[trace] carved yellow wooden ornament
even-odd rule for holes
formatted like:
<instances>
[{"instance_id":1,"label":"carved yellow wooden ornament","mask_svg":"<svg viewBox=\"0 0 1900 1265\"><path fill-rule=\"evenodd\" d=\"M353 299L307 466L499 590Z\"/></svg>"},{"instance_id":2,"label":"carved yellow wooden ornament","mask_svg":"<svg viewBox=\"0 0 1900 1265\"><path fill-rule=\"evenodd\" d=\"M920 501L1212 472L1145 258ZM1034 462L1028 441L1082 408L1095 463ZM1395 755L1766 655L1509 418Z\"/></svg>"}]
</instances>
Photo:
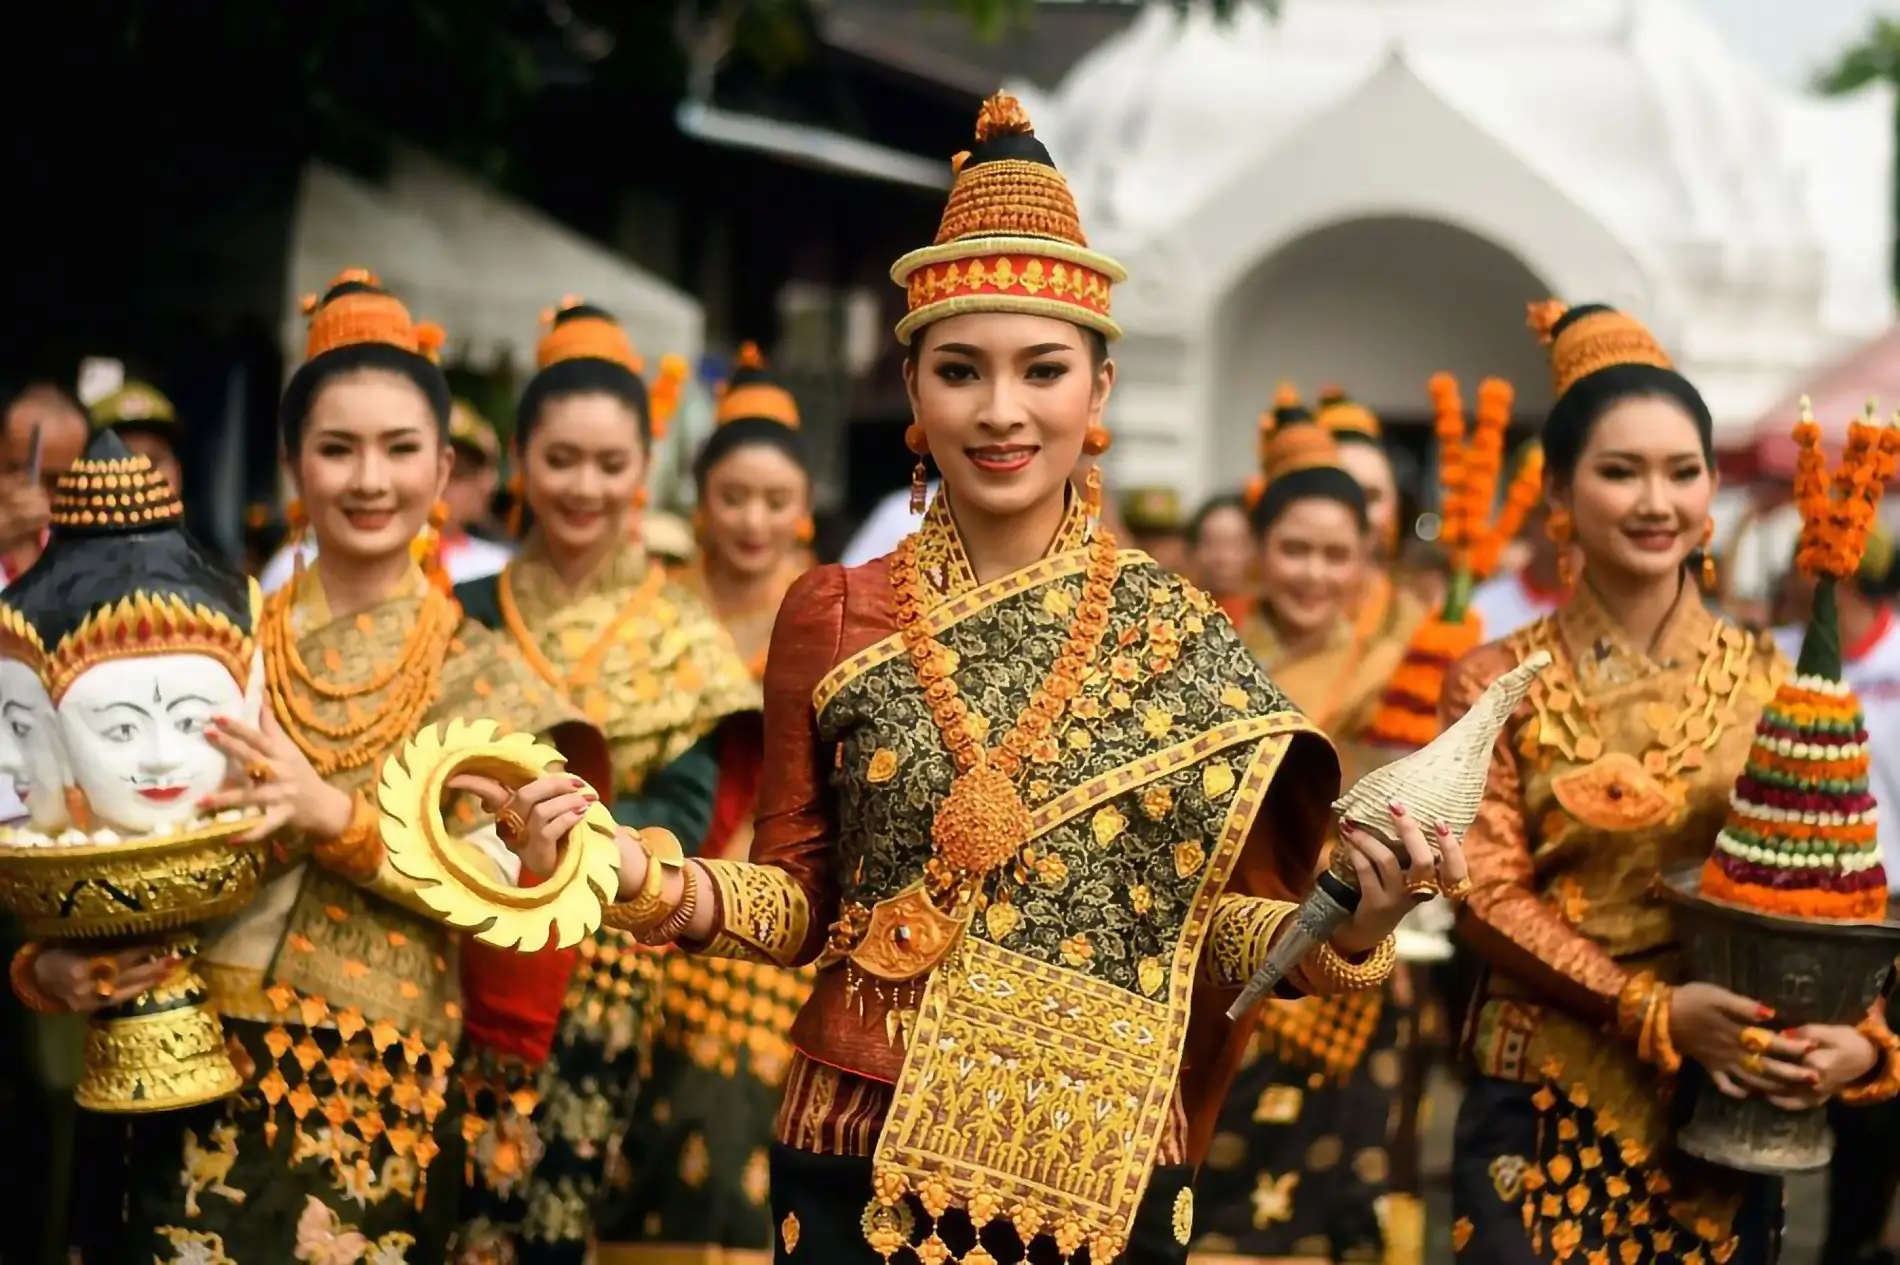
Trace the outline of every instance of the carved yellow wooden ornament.
<instances>
[{"instance_id":1,"label":"carved yellow wooden ornament","mask_svg":"<svg viewBox=\"0 0 1900 1265\"><path fill-rule=\"evenodd\" d=\"M452 927L470 932L485 945L528 953L553 944L565 949L591 935L601 925L603 905L618 898L620 860L614 820L605 806L596 802L569 835L553 873L534 887L514 887L491 878L443 820L442 804L449 780L460 774L484 775L510 786L525 785L561 761L560 752L524 733L501 734L497 722L483 719L423 727L382 769L377 799L383 814L382 834L389 865L418 885L416 896Z\"/></svg>"}]
</instances>

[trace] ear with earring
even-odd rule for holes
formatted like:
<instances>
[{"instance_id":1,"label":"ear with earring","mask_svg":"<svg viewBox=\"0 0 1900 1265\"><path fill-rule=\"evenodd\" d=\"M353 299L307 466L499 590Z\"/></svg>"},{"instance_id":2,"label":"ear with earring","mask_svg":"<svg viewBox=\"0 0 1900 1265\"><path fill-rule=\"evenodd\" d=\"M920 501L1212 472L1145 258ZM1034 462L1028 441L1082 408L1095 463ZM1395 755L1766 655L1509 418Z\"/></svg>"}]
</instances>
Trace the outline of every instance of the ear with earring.
<instances>
[{"instance_id":1,"label":"ear with earring","mask_svg":"<svg viewBox=\"0 0 1900 1265\"><path fill-rule=\"evenodd\" d=\"M811 515L805 514L799 521L796 527L796 539L800 545L810 545L815 537L815 524Z\"/></svg>"},{"instance_id":2,"label":"ear with earring","mask_svg":"<svg viewBox=\"0 0 1900 1265\"><path fill-rule=\"evenodd\" d=\"M290 530L288 546L292 554L294 583L301 584L305 568L303 545L308 527L308 514L300 497L293 497L286 505L286 521Z\"/></svg>"},{"instance_id":3,"label":"ear with earring","mask_svg":"<svg viewBox=\"0 0 1900 1265\"><path fill-rule=\"evenodd\" d=\"M1545 528L1548 539L1556 546L1559 585L1567 591L1574 588L1576 579L1572 547L1575 538L1574 521L1569 510L1559 506L1553 506L1549 512Z\"/></svg>"},{"instance_id":4,"label":"ear with earring","mask_svg":"<svg viewBox=\"0 0 1900 1265\"><path fill-rule=\"evenodd\" d=\"M917 459L913 469L910 487L910 510L913 515L924 514L928 496L926 467L923 458L929 452L927 439L923 427L914 421L907 428L905 434L905 446Z\"/></svg>"},{"instance_id":5,"label":"ear with earring","mask_svg":"<svg viewBox=\"0 0 1900 1265\"><path fill-rule=\"evenodd\" d=\"M1085 509L1092 519L1100 520L1102 508L1102 476L1099 460L1091 463L1085 481ZM1083 453L1098 458L1109 450L1112 444L1112 435L1104 426L1090 425L1086 430L1083 443Z\"/></svg>"},{"instance_id":6,"label":"ear with earring","mask_svg":"<svg viewBox=\"0 0 1900 1265\"><path fill-rule=\"evenodd\" d=\"M1701 561L1700 566L1700 576L1702 588L1709 593L1717 592L1719 578L1713 551L1713 541L1715 525L1712 516L1706 520L1700 544Z\"/></svg>"}]
</instances>

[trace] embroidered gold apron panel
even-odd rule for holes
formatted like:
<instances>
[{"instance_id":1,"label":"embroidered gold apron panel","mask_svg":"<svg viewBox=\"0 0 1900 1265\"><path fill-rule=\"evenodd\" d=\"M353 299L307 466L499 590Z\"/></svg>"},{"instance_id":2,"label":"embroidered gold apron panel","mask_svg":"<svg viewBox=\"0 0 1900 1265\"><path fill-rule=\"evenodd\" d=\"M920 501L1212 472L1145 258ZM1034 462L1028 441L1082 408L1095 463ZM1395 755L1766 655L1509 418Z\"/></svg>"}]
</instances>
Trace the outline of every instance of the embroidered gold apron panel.
<instances>
[{"instance_id":1,"label":"embroidered gold apron panel","mask_svg":"<svg viewBox=\"0 0 1900 1265\"><path fill-rule=\"evenodd\" d=\"M1155 1160L1179 1076L1198 959L1214 907L1292 735L1279 733L1256 744L1244 760L1176 935L1158 997L1146 997L1064 962L1039 960L972 935L929 979L873 1162L876 1190L915 1192L927 1208L943 1202L1010 1218L1025 1241L1039 1230L1102 1249L1125 1245Z\"/></svg>"}]
</instances>

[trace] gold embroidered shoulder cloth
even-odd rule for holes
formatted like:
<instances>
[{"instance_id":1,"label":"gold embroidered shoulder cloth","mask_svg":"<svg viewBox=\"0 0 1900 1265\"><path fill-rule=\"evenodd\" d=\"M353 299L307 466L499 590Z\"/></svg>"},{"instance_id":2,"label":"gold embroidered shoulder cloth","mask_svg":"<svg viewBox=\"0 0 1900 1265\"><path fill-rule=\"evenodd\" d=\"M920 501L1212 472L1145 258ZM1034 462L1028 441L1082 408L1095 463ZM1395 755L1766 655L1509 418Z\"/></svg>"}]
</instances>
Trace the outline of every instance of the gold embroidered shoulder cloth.
<instances>
[{"instance_id":1,"label":"gold embroidered shoulder cloth","mask_svg":"<svg viewBox=\"0 0 1900 1265\"><path fill-rule=\"evenodd\" d=\"M647 777L679 756L729 715L760 708L760 690L729 636L697 595L668 577L631 541L613 552L593 574L571 589L559 578L538 540L533 538L498 580L504 622L531 662L607 735L613 761L616 795L637 795Z\"/></svg>"}]
</instances>

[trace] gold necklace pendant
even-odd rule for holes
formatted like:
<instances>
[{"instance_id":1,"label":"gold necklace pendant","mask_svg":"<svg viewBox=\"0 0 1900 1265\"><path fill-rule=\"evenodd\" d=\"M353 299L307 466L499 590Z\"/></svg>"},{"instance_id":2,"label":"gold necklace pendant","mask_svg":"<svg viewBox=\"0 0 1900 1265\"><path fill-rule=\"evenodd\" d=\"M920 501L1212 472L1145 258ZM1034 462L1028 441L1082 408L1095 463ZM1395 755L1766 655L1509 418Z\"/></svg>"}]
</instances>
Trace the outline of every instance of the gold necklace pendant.
<instances>
[{"instance_id":1,"label":"gold necklace pendant","mask_svg":"<svg viewBox=\"0 0 1900 1265\"><path fill-rule=\"evenodd\" d=\"M955 870L979 880L1017 855L1034 829L1032 816L1012 778L989 759L979 759L970 769L957 775L935 815L931 833L937 853Z\"/></svg>"}]
</instances>

